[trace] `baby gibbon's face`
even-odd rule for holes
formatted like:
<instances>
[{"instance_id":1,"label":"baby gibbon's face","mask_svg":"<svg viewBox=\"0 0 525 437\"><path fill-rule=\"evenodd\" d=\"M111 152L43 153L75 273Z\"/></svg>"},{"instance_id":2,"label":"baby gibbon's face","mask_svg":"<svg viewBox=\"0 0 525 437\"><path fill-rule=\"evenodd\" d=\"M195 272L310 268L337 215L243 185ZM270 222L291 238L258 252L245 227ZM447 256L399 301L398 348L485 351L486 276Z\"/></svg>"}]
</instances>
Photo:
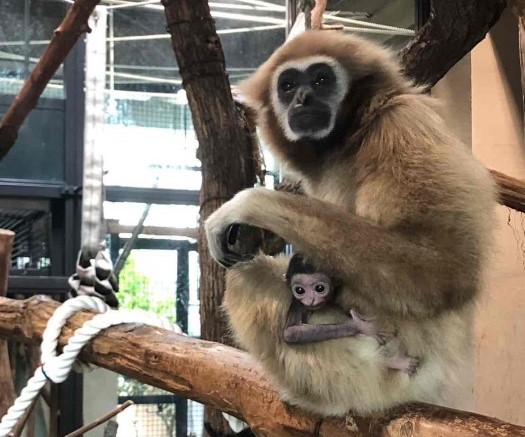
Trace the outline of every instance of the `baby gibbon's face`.
<instances>
[{"instance_id":1,"label":"baby gibbon's face","mask_svg":"<svg viewBox=\"0 0 525 437\"><path fill-rule=\"evenodd\" d=\"M331 281L325 274L319 273L299 273L294 275L291 280L291 285L293 296L309 309L314 310L324 307L331 299L333 293L333 289Z\"/></svg>"}]
</instances>

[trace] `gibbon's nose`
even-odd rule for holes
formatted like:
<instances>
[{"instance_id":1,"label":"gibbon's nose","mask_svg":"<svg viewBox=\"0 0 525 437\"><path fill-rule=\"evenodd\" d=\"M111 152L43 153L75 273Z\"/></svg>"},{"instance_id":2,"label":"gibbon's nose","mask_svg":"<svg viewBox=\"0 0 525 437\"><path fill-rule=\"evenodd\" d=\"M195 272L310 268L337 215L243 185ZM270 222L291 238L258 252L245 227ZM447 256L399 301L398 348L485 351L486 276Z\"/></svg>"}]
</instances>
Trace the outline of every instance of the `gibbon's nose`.
<instances>
[{"instance_id":1,"label":"gibbon's nose","mask_svg":"<svg viewBox=\"0 0 525 437\"><path fill-rule=\"evenodd\" d=\"M310 296L305 299L304 300L304 305L309 306L307 307L312 307L316 305L316 301L315 297L312 296L311 298Z\"/></svg>"},{"instance_id":2,"label":"gibbon's nose","mask_svg":"<svg viewBox=\"0 0 525 437\"><path fill-rule=\"evenodd\" d=\"M311 102L311 95L312 93L310 88L309 87L301 86L297 91L296 96L295 94L294 105L296 107L305 106L309 106Z\"/></svg>"}]
</instances>

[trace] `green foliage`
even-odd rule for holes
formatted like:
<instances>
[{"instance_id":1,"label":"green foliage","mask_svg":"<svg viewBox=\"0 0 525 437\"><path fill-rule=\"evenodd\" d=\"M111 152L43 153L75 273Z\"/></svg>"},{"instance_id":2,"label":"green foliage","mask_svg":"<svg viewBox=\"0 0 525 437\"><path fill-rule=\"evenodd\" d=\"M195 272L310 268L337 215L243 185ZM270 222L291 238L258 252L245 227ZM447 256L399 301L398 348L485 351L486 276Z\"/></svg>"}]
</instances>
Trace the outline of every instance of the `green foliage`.
<instances>
[{"instance_id":1,"label":"green foliage","mask_svg":"<svg viewBox=\"0 0 525 437\"><path fill-rule=\"evenodd\" d=\"M132 252L120 274L119 279L119 291L118 295L121 308L130 309L138 309L154 313L167 318L171 321L175 323L175 289L169 298L159 300L151 297L150 278L139 272Z\"/></svg>"},{"instance_id":2,"label":"green foliage","mask_svg":"<svg viewBox=\"0 0 525 437\"><path fill-rule=\"evenodd\" d=\"M150 278L138 271L137 264L132 252L127 261L119 276L119 291L118 295L120 308L127 309L138 309L154 313L167 318L174 323L175 320L175 289L171 295L172 297L160 300L153 298L150 286ZM160 390L126 377L119 376L119 391L120 395L127 396L153 394L158 394Z\"/></svg>"}]
</instances>

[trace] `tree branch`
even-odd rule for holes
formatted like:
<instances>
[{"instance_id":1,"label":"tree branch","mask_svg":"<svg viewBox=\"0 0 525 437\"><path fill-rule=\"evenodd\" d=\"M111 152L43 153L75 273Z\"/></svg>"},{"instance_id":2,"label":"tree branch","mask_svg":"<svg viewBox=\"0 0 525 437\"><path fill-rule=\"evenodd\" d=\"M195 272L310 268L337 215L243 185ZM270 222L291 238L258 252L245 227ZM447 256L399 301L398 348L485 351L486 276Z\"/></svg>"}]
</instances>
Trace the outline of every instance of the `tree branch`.
<instances>
[{"instance_id":1,"label":"tree branch","mask_svg":"<svg viewBox=\"0 0 525 437\"><path fill-rule=\"evenodd\" d=\"M53 38L42 56L25 82L21 90L3 117L0 123L0 161L7 154L16 141L20 127L30 112L37 104L40 97L47 85L79 38L85 32L89 32L88 19L100 0L76 0L55 32Z\"/></svg>"},{"instance_id":2,"label":"tree branch","mask_svg":"<svg viewBox=\"0 0 525 437\"><path fill-rule=\"evenodd\" d=\"M525 181L514 178L504 174L495 170L490 170L490 171L498 186L499 190L499 200L501 204L522 212L525 212Z\"/></svg>"},{"instance_id":3,"label":"tree branch","mask_svg":"<svg viewBox=\"0 0 525 437\"><path fill-rule=\"evenodd\" d=\"M248 354L221 344L196 339L167 332L157 328L139 325L122 325L105 331L90 342L81 353L82 359L108 369L211 406L246 420L254 431L275 437L309 436L316 435L320 437L361 436L385 436L458 437L479 435L488 436L525 436L525 428L480 415L434 406L419 404L404 406L380 417L366 418L348 415L344 418L321 418L281 403L278 395L263 375L257 364ZM0 336L29 343L39 343L48 320L59 304L44 297L36 297L22 302L0 297ZM93 316L85 312L74 316L63 330L59 343L63 346L76 329Z\"/></svg>"},{"instance_id":4,"label":"tree branch","mask_svg":"<svg viewBox=\"0 0 525 437\"><path fill-rule=\"evenodd\" d=\"M426 85L434 85L461 59L473 49L486 35L490 29L498 20L501 14L507 5L506 0L432 0L430 16L427 22L401 52L399 56L407 75L414 78L417 82Z\"/></svg>"}]
</instances>

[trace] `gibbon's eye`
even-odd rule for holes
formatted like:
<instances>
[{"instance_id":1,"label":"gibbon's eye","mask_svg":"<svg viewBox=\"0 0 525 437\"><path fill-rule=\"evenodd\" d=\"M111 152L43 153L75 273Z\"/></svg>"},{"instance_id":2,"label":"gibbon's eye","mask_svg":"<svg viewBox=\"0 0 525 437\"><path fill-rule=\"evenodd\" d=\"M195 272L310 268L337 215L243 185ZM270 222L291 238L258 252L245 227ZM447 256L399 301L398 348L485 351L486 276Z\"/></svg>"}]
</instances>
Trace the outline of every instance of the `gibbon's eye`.
<instances>
[{"instance_id":1,"label":"gibbon's eye","mask_svg":"<svg viewBox=\"0 0 525 437\"><path fill-rule=\"evenodd\" d=\"M281 92L285 92L286 93L294 89L295 88L295 84L291 81L285 80L286 81L282 81L279 85L279 88Z\"/></svg>"},{"instance_id":2,"label":"gibbon's eye","mask_svg":"<svg viewBox=\"0 0 525 437\"><path fill-rule=\"evenodd\" d=\"M324 74L318 74L314 81L314 85L316 86L320 86L325 85L327 84L329 80L327 76Z\"/></svg>"},{"instance_id":3,"label":"gibbon's eye","mask_svg":"<svg viewBox=\"0 0 525 437\"><path fill-rule=\"evenodd\" d=\"M303 287L297 286L294 289L295 293L299 295L301 295L305 293L305 289Z\"/></svg>"},{"instance_id":4,"label":"gibbon's eye","mask_svg":"<svg viewBox=\"0 0 525 437\"><path fill-rule=\"evenodd\" d=\"M315 286L315 291L318 293L323 293L325 290L326 289L324 285L320 284L319 284Z\"/></svg>"}]
</instances>

